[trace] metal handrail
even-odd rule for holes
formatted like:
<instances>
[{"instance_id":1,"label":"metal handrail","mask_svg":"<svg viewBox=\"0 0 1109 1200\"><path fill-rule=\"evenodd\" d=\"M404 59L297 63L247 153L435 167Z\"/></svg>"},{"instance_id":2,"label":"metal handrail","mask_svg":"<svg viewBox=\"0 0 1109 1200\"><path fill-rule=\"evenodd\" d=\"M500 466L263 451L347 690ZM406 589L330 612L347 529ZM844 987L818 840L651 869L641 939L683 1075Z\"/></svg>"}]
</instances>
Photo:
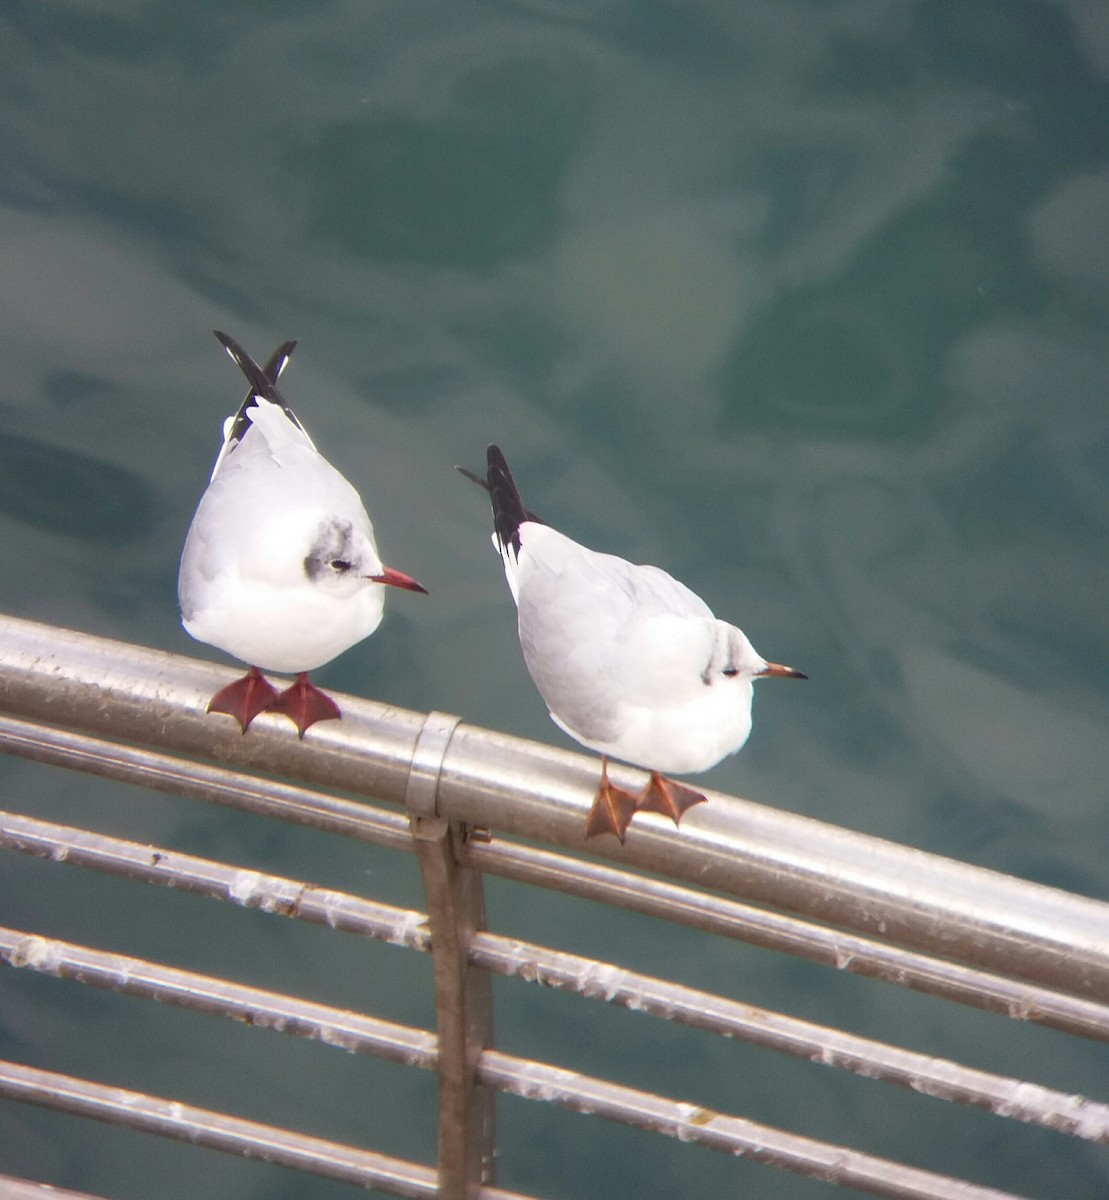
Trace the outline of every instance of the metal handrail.
<instances>
[{"instance_id":1,"label":"metal handrail","mask_svg":"<svg viewBox=\"0 0 1109 1200\"><path fill-rule=\"evenodd\" d=\"M452 823L494 829L614 860L678 880L959 962L1097 1001L1109 994L1109 905L715 792L684 820L680 839L659 817L641 820L624 846L586 843L582 827L596 787L597 762L588 757L463 724L458 725L443 757L437 790L438 815ZM229 722L212 722L205 710L207 698L233 671L183 657L6 616L0 618L0 709L16 716L275 775L403 807L413 758L427 716L354 697L342 697L343 720L317 726L309 739L289 738L284 724L263 714L246 738ZM635 789L644 777L630 768L612 768L613 782Z\"/></svg>"},{"instance_id":2,"label":"metal handrail","mask_svg":"<svg viewBox=\"0 0 1109 1200\"><path fill-rule=\"evenodd\" d=\"M833 1029L577 955L490 932L475 932L468 955L474 965L507 977L518 977L809 1060L1103 1144L1109 1144L1109 1105ZM268 911L424 952L431 951L432 937L426 914L284 878L0 811L0 846ZM152 964L0 927L0 957L18 965L206 1011L220 1011L232 987L186 972L155 968L161 982L155 987L144 972ZM358 1042L335 1023L323 1041L425 1068L435 1065L435 1039L368 1017L359 1018L366 1026ZM249 996L251 1024L285 1024L286 1031L315 1037L303 1007L283 1007L275 1016L259 999L260 989L236 989ZM200 1003L203 996L216 996L218 1004Z\"/></svg>"},{"instance_id":3,"label":"metal handrail","mask_svg":"<svg viewBox=\"0 0 1109 1200\"><path fill-rule=\"evenodd\" d=\"M364 1187L375 1187L412 1200L432 1200L439 1195L436 1171L387 1156L166 1099L14 1063L0 1062L0 1096L114 1123L198 1146L244 1154L262 1161L284 1165ZM516 1194L492 1189L484 1190L480 1200L526 1200Z\"/></svg>"},{"instance_id":4,"label":"metal handrail","mask_svg":"<svg viewBox=\"0 0 1109 1200\"><path fill-rule=\"evenodd\" d=\"M870 1155L827 1144L587 1076L489 1051L481 1071L483 1081L507 1092L602 1117L837 1184L900 1200L1022 1200L1013 1194L952 1179ZM259 1159L420 1200L441 1195L434 1173L416 1164L181 1103L0 1060L0 1096L129 1126L204 1147L247 1154ZM475 1200L529 1200L519 1194L482 1186Z\"/></svg>"},{"instance_id":5,"label":"metal handrail","mask_svg":"<svg viewBox=\"0 0 1109 1200\"><path fill-rule=\"evenodd\" d=\"M428 902L426 915L302 883L0 812L0 846L213 896L434 952L438 1034L345 1013L360 1031L357 1048L438 1070L440 1083L439 1172L360 1151L362 1168L383 1159L381 1187L404 1195L509 1196L492 1187L493 1089L542 1099L882 1195L943 1200L1001 1193L545 1064L514 1058L492 1048L488 971L521 977L700 1027L1109 1145L1109 1106L1018 1080L965 1067L484 930L480 875L493 874L600 900L1094 1038L1109 1037L1109 905L716 794L687 817L679 837L653 817L635 825L625 846L589 843L588 853L618 861L609 865L511 841L512 833L583 852L582 824L597 782L594 760L464 725L448 714L416 714L346 696L343 721L315 727L304 742L264 715L245 737L206 716L205 700L229 672L193 660L0 616L0 710L0 750L240 808L418 854ZM0 956L13 963L176 1003L166 982L176 973L179 997L204 994L213 1013L250 1005L251 1019L343 1045L351 1030L318 1006L277 995L268 1009L232 983L209 988L202 977L16 931L0 931ZM328 1174L331 1151L295 1150L300 1135L262 1128L227 1138L237 1119L195 1109L201 1143L252 1153L274 1140L303 1167ZM151 1096L114 1104L103 1085L70 1079L57 1095L78 1096L70 1110L113 1119L134 1104L146 1128L175 1137L165 1102ZM31 1068L0 1066L0 1093L54 1104L53 1083L29 1083ZM398 805L406 814L379 811L335 792ZM636 787L637 773L614 768L613 778ZM467 836L482 828L497 831L490 844ZM252 769L300 781L296 784L242 773Z\"/></svg>"},{"instance_id":6,"label":"metal handrail","mask_svg":"<svg viewBox=\"0 0 1109 1200\"><path fill-rule=\"evenodd\" d=\"M481 1054L476 1072L483 1083L525 1098L538 1099L714 1149L900 1200L1020 1200L1011 1194L965 1182L600 1079L488 1049ZM2 931L3 952L23 965L90 983L277 1028L351 1050L363 1050L415 1066L431 1067L435 1061L435 1039L419 1030L131 958ZM413 1164L186 1106L131 1092L119 1099L122 1090L0 1062L0 1094L107 1120L220 1149L248 1150L254 1156L404 1195L424 1195L429 1173ZM498 1200L511 1194L482 1186L480 1200Z\"/></svg>"},{"instance_id":7,"label":"metal handrail","mask_svg":"<svg viewBox=\"0 0 1109 1200\"><path fill-rule=\"evenodd\" d=\"M990 1011L1097 1040L1109 1041L1109 1006L926 955L638 873L499 839L491 844L469 841L458 849L460 861L482 873L593 900L792 955ZM0 752L228 806L405 852L416 850L407 820L400 815L373 809L362 803L270 779L253 778L238 772L0 715Z\"/></svg>"},{"instance_id":8,"label":"metal handrail","mask_svg":"<svg viewBox=\"0 0 1109 1200\"><path fill-rule=\"evenodd\" d=\"M103 1200L88 1193L60 1188L6 1175L0 1174L0 1195L5 1200Z\"/></svg>"}]
</instances>

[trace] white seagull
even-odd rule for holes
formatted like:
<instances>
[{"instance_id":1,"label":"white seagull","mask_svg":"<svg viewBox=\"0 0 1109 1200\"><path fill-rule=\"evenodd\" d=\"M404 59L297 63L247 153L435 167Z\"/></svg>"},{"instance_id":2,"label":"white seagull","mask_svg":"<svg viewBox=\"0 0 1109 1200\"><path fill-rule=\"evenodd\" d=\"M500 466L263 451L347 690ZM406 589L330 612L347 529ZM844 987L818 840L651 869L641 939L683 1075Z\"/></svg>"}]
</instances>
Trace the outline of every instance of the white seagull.
<instances>
[{"instance_id":1,"label":"white seagull","mask_svg":"<svg viewBox=\"0 0 1109 1200\"><path fill-rule=\"evenodd\" d=\"M488 489L493 504L494 538L518 612L518 630L526 665L556 724L575 740L603 755L600 787L584 828L587 836L611 831L622 841L636 811L658 812L679 821L683 813L707 797L665 776L704 771L743 746L750 732L754 680L766 677L807 678L801 671L762 659L739 628L716 619L703 600L663 570L588 549L540 521L526 509L502 452L494 445L488 446L486 479L459 467L462 473ZM650 770L650 780L639 796L616 787L608 779L607 762L609 755Z\"/></svg>"},{"instance_id":2,"label":"white seagull","mask_svg":"<svg viewBox=\"0 0 1109 1200\"><path fill-rule=\"evenodd\" d=\"M248 380L251 389L237 413L224 423L224 441L190 527L181 558L177 592L184 626L190 636L219 648L251 665L247 675L217 692L207 710L232 715L245 731L261 711L284 712L296 725L301 736L315 721L341 717L337 704L309 681L308 674L372 633L383 619L384 584L426 593L413 578L381 564L371 522L355 489L319 452L275 386L296 342L283 343L262 369L228 334L214 333ZM279 695L260 672L296 673L296 681Z\"/></svg>"}]
</instances>

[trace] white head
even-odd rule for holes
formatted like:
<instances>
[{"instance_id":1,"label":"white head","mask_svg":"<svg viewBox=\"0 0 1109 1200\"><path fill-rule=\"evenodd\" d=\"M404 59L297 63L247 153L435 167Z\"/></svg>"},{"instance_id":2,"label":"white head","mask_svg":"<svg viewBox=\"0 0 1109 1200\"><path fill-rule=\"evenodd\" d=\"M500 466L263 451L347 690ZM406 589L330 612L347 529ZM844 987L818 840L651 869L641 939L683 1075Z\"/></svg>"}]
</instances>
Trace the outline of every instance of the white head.
<instances>
[{"instance_id":1,"label":"white head","mask_svg":"<svg viewBox=\"0 0 1109 1200\"><path fill-rule=\"evenodd\" d=\"M718 620L712 654L703 674L704 683L710 684L720 679L736 679L749 683L765 677L808 678L802 672L784 665L767 661L756 652L745 634L739 628Z\"/></svg>"},{"instance_id":2,"label":"white head","mask_svg":"<svg viewBox=\"0 0 1109 1200\"><path fill-rule=\"evenodd\" d=\"M301 565L304 576L313 584L322 588L334 590L337 594L346 594L363 585L365 581L380 575L383 569L372 539L356 531L351 521L330 513L318 521L308 532L307 552L303 556Z\"/></svg>"},{"instance_id":3,"label":"white head","mask_svg":"<svg viewBox=\"0 0 1109 1200\"><path fill-rule=\"evenodd\" d=\"M309 584L336 599L345 599L370 584L387 584L421 592L426 590L409 576L382 565L367 517L357 523L335 513L315 507L283 512L258 526L240 565L242 572L257 581L282 586Z\"/></svg>"}]
</instances>

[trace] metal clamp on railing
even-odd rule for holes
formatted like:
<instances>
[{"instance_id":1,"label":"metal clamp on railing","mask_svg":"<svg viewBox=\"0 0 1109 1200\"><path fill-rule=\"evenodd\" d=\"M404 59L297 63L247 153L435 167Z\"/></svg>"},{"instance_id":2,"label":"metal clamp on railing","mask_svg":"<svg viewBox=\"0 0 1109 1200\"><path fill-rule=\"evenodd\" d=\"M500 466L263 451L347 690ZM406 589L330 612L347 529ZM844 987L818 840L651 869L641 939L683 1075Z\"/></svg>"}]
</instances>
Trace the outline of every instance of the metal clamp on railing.
<instances>
[{"instance_id":1,"label":"metal clamp on railing","mask_svg":"<svg viewBox=\"0 0 1109 1200\"><path fill-rule=\"evenodd\" d=\"M405 807L412 822L414 837L437 837L447 821L439 814L438 793L443 763L452 736L460 721L458 716L432 711L427 716L418 734L412 755L405 795Z\"/></svg>"}]
</instances>

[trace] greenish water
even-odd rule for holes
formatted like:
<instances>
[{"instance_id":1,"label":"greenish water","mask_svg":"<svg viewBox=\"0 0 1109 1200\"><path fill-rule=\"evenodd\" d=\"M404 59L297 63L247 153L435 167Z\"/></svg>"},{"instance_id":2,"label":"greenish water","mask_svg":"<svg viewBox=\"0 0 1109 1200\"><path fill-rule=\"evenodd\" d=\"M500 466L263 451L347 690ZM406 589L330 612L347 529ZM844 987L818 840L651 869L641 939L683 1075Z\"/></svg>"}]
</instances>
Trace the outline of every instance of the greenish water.
<instances>
[{"instance_id":1,"label":"greenish water","mask_svg":"<svg viewBox=\"0 0 1109 1200\"><path fill-rule=\"evenodd\" d=\"M301 340L284 388L319 445L364 493L387 561L425 582L431 597L393 596L381 631L318 675L331 686L562 745L524 671L482 501L452 471L501 443L534 510L586 543L670 569L747 632L763 654L806 670L809 684L761 688L751 743L704 778L714 788L1106 899L1109 531L1109 20L1096 2L774 2L224 3L9 1L0 14L0 348L0 610L211 658L178 627L174 584L180 546L241 382L209 331L227 328L260 358L287 336ZM1096 1200L1109 1192L1106 1151L506 981L497 985L501 1046L1033 1196ZM434 1081L396 1068L12 971L0 973L0 1055L426 1159L434 1154ZM493 884L493 926L967 1062L1106 1100L1105 1050L762 953ZM265 917L22 861L0 861L3 921L430 1025L428 963ZM414 864L190 803L10 762L0 763L7 806L417 905ZM826 1196L823 1185L507 1099L501 1106L502 1184L552 1197ZM213 1196L337 1200L353 1190L8 1104L0 1107L0 1170L126 1199Z\"/></svg>"}]
</instances>

